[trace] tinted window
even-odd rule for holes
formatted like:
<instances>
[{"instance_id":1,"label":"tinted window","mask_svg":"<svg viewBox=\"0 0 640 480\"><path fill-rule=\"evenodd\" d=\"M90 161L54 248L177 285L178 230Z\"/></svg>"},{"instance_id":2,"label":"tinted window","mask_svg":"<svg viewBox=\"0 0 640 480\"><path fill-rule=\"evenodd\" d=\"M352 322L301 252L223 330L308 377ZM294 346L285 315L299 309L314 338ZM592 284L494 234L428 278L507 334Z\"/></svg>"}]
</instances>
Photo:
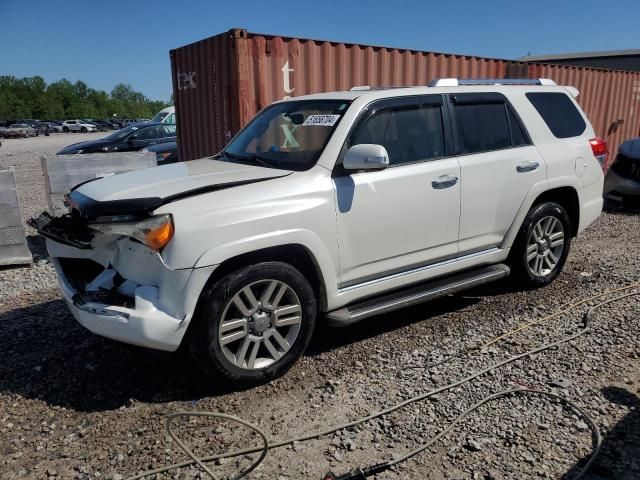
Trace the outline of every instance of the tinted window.
<instances>
[{"instance_id":1,"label":"tinted window","mask_svg":"<svg viewBox=\"0 0 640 480\"><path fill-rule=\"evenodd\" d=\"M454 106L457 128L463 153L474 153L507 148L511 148L511 142L507 109L505 103L474 104L458 104Z\"/></svg>"},{"instance_id":2,"label":"tinted window","mask_svg":"<svg viewBox=\"0 0 640 480\"><path fill-rule=\"evenodd\" d=\"M507 108L509 124L511 134L512 144L515 147L529 144L527 137L524 132L520 122L519 122L510 108Z\"/></svg>"},{"instance_id":3,"label":"tinted window","mask_svg":"<svg viewBox=\"0 0 640 480\"><path fill-rule=\"evenodd\" d=\"M584 120L575 106L566 94L562 93L549 92L545 93L527 93L526 96L541 116L555 137L560 138L568 138L581 135L585 131L586 125Z\"/></svg>"},{"instance_id":4,"label":"tinted window","mask_svg":"<svg viewBox=\"0 0 640 480\"><path fill-rule=\"evenodd\" d=\"M356 131L351 141L351 146L359 144L379 144L386 148L391 165L430 159L444 156L445 147L441 107L437 105L392 108L380 111L370 118Z\"/></svg>"},{"instance_id":5,"label":"tinted window","mask_svg":"<svg viewBox=\"0 0 640 480\"><path fill-rule=\"evenodd\" d=\"M146 140L155 139L159 137L159 131L158 127L151 127L143 129L137 134L137 138L140 140Z\"/></svg>"}]
</instances>

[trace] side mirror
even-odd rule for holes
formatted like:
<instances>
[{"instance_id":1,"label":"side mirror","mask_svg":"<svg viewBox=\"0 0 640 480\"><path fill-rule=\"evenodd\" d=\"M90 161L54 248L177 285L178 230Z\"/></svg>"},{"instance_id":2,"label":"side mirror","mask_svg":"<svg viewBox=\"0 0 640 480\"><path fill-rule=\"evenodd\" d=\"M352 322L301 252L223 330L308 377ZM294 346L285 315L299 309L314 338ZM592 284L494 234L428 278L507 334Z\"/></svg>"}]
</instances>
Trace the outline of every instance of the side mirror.
<instances>
[{"instance_id":1,"label":"side mirror","mask_svg":"<svg viewBox=\"0 0 640 480\"><path fill-rule=\"evenodd\" d=\"M387 151L382 145L372 144L361 144L350 147L347 151L343 161L343 168L350 170L368 170L383 169L389 166L389 159Z\"/></svg>"}]
</instances>

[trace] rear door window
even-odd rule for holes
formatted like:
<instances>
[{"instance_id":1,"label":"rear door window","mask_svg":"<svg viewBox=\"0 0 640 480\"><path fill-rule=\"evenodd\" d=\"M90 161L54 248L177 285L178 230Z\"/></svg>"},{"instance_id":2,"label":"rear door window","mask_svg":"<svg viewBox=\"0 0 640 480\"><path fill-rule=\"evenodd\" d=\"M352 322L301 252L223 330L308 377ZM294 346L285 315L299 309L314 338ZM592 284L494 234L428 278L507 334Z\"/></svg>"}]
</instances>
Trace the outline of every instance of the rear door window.
<instances>
[{"instance_id":1,"label":"rear door window","mask_svg":"<svg viewBox=\"0 0 640 480\"><path fill-rule=\"evenodd\" d=\"M389 156L389 165L397 165L443 157L445 153L445 144L442 111L441 104L428 104L426 105L405 105L383 109L377 112L360 125L351 139L350 145L367 144L378 144L384 146Z\"/></svg>"},{"instance_id":2,"label":"rear door window","mask_svg":"<svg viewBox=\"0 0 640 480\"><path fill-rule=\"evenodd\" d=\"M559 92L530 92L525 95L541 116L553 134L557 138L569 138L579 136L586 130L586 123L574 104L566 94Z\"/></svg>"},{"instance_id":3,"label":"rear door window","mask_svg":"<svg viewBox=\"0 0 640 480\"><path fill-rule=\"evenodd\" d=\"M503 95L496 93L461 93L450 96L453 109L460 154L472 154L522 146L530 144L529 138L521 123L513 111L511 106Z\"/></svg>"},{"instance_id":4,"label":"rear door window","mask_svg":"<svg viewBox=\"0 0 640 480\"><path fill-rule=\"evenodd\" d=\"M496 103L488 104L467 104L455 105L454 109L460 144L464 153L475 153L502 149L511 147L508 120L504 104Z\"/></svg>"},{"instance_id":5,"label":"rear door window","mask_svg":"<svg viewBox=\"0 0 640 480\"><path fill-rule=\"evenodd\" d=\"M516 117L511 108L507 108L510 132L511 132L512 144L515 147L527 145L530 143L527 136L524 131L522 126L520 122Z\"/></svg>"}]
</instances>

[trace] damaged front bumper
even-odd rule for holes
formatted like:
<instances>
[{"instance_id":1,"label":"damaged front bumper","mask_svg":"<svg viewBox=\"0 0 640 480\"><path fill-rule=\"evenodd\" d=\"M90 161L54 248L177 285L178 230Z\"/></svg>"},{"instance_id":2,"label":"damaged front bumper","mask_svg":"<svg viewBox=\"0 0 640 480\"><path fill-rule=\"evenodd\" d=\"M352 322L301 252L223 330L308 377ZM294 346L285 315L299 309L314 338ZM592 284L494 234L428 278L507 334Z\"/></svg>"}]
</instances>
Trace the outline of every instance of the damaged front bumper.
<instances>
[{"instance_id":1,"label":"damaged front bumper","mask_svg":"<svg viewBox=\"0 0 640 480\"><path fill-rule=\"evenodd\" d=\"M94 231L66 216L53 218L46 213L31 222L47 240L47 247L58 277L59 284L70 311L79 323L96 334L127 343L161 350L174 351L179 347L188 325L203 287L215 267L173 270L167 266L158 252L128 237L104 234Z\"/></svg>"}]
</instances>

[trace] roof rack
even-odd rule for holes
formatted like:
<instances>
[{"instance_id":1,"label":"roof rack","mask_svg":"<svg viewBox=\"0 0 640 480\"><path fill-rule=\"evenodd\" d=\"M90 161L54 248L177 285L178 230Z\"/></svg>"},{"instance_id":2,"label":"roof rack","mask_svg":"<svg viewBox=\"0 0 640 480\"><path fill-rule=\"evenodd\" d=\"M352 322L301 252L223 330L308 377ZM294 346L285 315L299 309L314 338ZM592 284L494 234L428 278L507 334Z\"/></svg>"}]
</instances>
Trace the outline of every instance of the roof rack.
<instances>
[{"instance_id":1,"label":"roof rack","mask_svg":"<svg viewBox=\"0 0 640 480\"><path fill-rule=\"evenodd\" d=\"M488 79L481 78L476 79L442 78L433 80L428 83L429 88L430 87L478 85L545 85L552 86L557 85L555 81L547 78L530 79L526 78Z\"/></svg>"},{"instance_id":2,"label":"roof rack","mask_svg":"<svg viewBox=\"0 0 640 480\"><path fill-rule=\"evenodd\" d=\"M355 86L351 88L350 87L350 91L359 91L380 90L392 89L401 88L410 88L410 87L406 85L398 86L392 86L394 85L386 86L378 86L362 85L360 86Z\"/></svg>"}]
</instances>

